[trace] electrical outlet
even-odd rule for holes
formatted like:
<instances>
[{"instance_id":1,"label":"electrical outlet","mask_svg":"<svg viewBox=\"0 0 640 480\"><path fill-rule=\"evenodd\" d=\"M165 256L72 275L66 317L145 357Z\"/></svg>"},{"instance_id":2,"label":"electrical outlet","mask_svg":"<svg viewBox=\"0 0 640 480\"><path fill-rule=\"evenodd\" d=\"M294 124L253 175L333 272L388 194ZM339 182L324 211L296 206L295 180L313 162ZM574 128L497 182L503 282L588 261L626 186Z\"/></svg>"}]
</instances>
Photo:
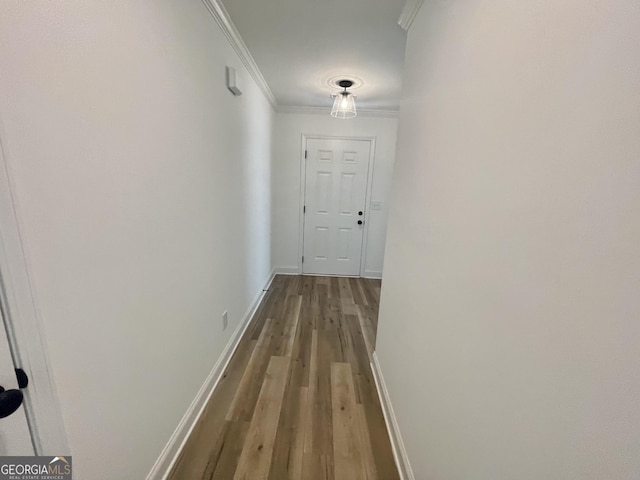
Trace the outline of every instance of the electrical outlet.
<instances>
[{"instance_id":1,"label":"electrical outlet","mask_svg":"<svg viewBox=\"0 0 640 480\"><path fill-rule=\"evenodd\" d=\"M228 312L226 311L224 311L222 315L222 323L223 331L226 330L226 329L228 325Z\"/></svg>"}]
</instances>

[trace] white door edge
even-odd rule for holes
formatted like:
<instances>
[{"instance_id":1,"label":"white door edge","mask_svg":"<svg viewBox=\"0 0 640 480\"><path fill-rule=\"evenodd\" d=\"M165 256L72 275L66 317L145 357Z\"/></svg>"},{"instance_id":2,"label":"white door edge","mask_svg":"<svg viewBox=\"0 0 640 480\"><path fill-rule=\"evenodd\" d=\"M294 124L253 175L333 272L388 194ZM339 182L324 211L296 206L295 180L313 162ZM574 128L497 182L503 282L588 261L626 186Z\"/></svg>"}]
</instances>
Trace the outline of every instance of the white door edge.
<instances>
[{"instance_id":1,"label":"white door edge","mask_svg":"<svg viewBox=\"0 0 640 480\"><path fill-rule=\"evenodd\" d=\"M34 454L34 450L32 436L28 426L26 412L23 399L15 410L7 416L0 419L0 455L5 456L29 456ZM15 364L8 339L7 331L4 324L4 306L0 304L0 326L0 383L6 391L19 390L24 396L24 392L19 387L17 376L14 369Z\"/></svg>"},{"instance_id":2,"label":"white door edge","mask_svg":"<svg viewBox=\"0 0 640 480\"><path fill-rule=\"evenodd\" d=\"M362 251L359 275L359 277L363 277L366 270L367 255L367 251L369 235L369 227L370 217L372 188L374 175L375 163L375 157L376 137L371 137L367 139L370 143L369 156L370 154L369 162L369 166L367 174L367 179L365 197L365 220L362 244Z\"/></svg>"},{"instance_id":3,"label":"white door edge","mask_svg":"<svg viewBox=\"0 0 640 480\"><path fill-rule=\"evenodd\" d=\"M16 366L24 369L29 376L29 386L23 390L25 408L36 455L70 455L70 451L62 414L46 345L46 340L35 293L32 284L28 259L28 249L22 233L23 229L20 221L19 206L15 197L15 187L13 183L3 129L0 121L0 271L1 277L0 292L6 311L7 334L14 354Z\"/></svg>"},{"instance_id":4,"label":"white door edge","mask_svg":"<svg viewBox=\"0 0 640 480\"><path fill-rule=\"evenodd\" d=\"M307 141L312 139L343 140L367 141L370 145L369 152L369 166L367 174L367 179L365 197L365 222L363 231L362 248L359 276L354 278L361 278L366 269L367 252L369 229L371 193L373 181L373 174L375 167L375 158L376 136L341 136L317 134L301 134L300 161L299 192L298 253L297 265L299 274L304 275L302 260L304 247L304 226L305 218L304 214L305 196L306 163L305 154L307 147Z\"/></svg>"}]
</instances>

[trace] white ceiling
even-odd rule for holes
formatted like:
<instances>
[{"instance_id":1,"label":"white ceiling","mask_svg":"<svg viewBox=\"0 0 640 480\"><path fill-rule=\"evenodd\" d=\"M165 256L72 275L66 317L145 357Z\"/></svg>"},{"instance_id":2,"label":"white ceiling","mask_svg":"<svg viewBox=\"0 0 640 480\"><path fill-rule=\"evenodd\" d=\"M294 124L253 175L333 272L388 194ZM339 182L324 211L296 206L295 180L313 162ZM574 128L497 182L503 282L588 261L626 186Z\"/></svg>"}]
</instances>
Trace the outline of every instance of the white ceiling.
<instances>
[{"instance_id":1,"label":"white ceiling","mask_svg":"<svg viewBox=\"0 0 640 480\"><path fill-rule=\"evenodd\" d=\"M225 7L276 99L279 107L330 107L332 102L330 95L340 90L330 82L345 79L356 80L356 85L350 89L357 97L357 109L382 110L395 110L399 109L406 32L397 24L406 0L221 0Z\"/></svg>"}]
</instances>

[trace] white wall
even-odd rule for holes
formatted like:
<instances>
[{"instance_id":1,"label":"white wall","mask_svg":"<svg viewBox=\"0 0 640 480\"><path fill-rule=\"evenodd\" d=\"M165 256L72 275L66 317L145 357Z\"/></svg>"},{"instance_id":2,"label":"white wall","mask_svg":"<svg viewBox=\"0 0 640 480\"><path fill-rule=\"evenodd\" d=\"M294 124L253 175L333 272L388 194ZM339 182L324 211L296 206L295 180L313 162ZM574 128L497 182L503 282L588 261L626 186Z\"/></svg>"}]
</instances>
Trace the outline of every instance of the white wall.
<instances>
[{"instance_id":1,"label":"white wall","mask_svg":"<svg viewBox=\"0 0 640 480\"><path fill-rule=\"evenodd\" d=\"M410 30L385 263L377 352L416 479L530 480L628 480L640 477L640 65L640 6L636 0L541 0L534 2L481 0L425 3Z\"/></svg>"},{"instance_id":2,"label":"white wall","mask_svg":"<svg viewBox=\"0 0 640 480\"><path fill-rule=\"evenodd\" d=\"M199 0L28 2L10 0L0 6L0 135L15 186L21 221L77 477L87 479L144 478L206 378L239 321L270 274L270 166L273 111L243 67L219 27ZM244 94L236 99L224 88L225 65L233 65L241 76ZM221 311L229 310L229 328L222 332Z\"/></svg>"},{"instance_id":3,"label":"white wall","mask_svg":"<svg viewBox=\"0 0 640 480\"><path fill-rule=\"evenodd\" d=\"M272 253L275 266L281 271L291 273L299 271L300 241L299 235L300 191L300 166L302 147L302 135L340 136L347 137L375 137L375 155L371 199L382 202L382 210L369 210L368 237L364 275L377 277L381 276L382 272L388 210L388 197L394 165L397 125L397 119L361 116L347 120L335 119L328 114L302 113L277 113L276 118L275 151L272 181L273 199L273 222Z\"/></svg>"}]
</instances>

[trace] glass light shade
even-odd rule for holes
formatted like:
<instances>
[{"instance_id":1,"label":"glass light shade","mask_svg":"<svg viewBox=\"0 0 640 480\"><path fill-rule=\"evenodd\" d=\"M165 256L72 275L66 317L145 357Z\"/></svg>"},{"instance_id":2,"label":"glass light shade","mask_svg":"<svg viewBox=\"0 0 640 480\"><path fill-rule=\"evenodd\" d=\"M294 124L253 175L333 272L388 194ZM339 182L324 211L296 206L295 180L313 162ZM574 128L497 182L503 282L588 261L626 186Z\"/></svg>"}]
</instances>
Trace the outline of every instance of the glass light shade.
<instances>
[{"instance_id":1,"label":"glass light shade","mask_svg":"<svg viewBox=\"0 0 640 480\"><path fill-rule=\"evenodd\" d=\"M334 96L334 101L333 106L331 112L331 116L337 118L346 119L356 117L357 113L355 103L355 96L348 92L342 92Z\"/></svg>"}]
</instances>

